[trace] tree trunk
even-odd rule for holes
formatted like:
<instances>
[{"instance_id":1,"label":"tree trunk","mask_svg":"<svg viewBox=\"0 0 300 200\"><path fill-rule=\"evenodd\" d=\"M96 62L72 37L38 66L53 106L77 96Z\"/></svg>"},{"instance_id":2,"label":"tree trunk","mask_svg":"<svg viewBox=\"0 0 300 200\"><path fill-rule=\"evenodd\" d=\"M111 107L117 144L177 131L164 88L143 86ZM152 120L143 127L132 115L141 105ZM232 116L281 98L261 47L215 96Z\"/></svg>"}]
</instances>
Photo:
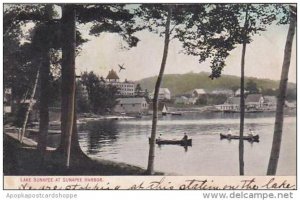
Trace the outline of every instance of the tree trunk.
<instances>
[{"instance_id":1,"label":"tree trunk","mask_svg":"<svg viewBox=\"0 0 300 200\"><path fill-rule=\"evenodd\" d=\"M271 152L267 171L267 175L276 175L276 173L278 162L280 151L282 135L282 131L284 119L284 107L286 96L286 92L288 80L288 76L290 64L292 47L293 40L295 32L296 24L296 17L292 12L290 15L290 22L284 53L284 58L282 67L281 78L279 88L279 92L277 100L276 115L274 130L273 140Z\"/></svg>"},{"instance_id":2,"label":"tree trunk","mask_svg":"<svg viewBox=\"0 0 300 200\"><path fill-rule=\"evenodd\" d=\"M40 117L39 126L39 132L38 143L37 148L42 156L45 154L47 145L47 140L49 121L49 104L48 100L49 94L49 89L50 69L50 59L49 50L47 49L43 52L42 57L43 61L41 66L40 79L40 86L41 84L40 91L40 100L39 113Z\"/></svg>"},{"instance_id":3,"label":"tree trunk","mask_svg":"<svg viewBox=\"0 0 300 200\"><path fill-rule=\"evenodd\" d=\"M165 34L164 47L162 60L159 75L157 79L154 92L153 105L153 113L152 126L150 144L148 161L147 174L150 175L154 173L154 164L155 150L156 130L157 126L158 110L158 96L159 90L163 76L167 58L168 54L169 43L170 39L169 40L170 34L170 25L172 13L172 9L173 8L169 7L166 25L165 28Z\"/></svg>"},{"instance_id":4,"label":"tree trunk","mask_svg":"<svg viewBox=\"0 0 300 200\"><path fill-rule=\"evenodd\" d=\"M73 128L72 139L71 150L72 154L73 152L78 155L78 153L83 153L80 147L79 141L78 141L77 124L77 118L76 109L74 111ZM56 152L58 152L62 153L63 151L64 146L65 142L65 138L66 138L64 133L62 131L61 133L61 141L59 146L56 150ZM76 100L74 106L76 108ZM61 125L63 126L63 122ZM62 121L62 116L61 119Z\"/></svg>"},{"instance_id":5,"label":"tree trunk","mask_svg":"<svg viewBox=\"0 0 300 200\"><path fill-rule=\"evenodd\" d=\"M68 169L70 165L71 142L74 124L76 125L76 120L74 120L75 102L75 59L76 37L76 30L75 23L76 13L75 8L71 5L68 4L63 7L62 25L63 33L65 37L63 41L62 54L62 90L61 119L61 130L62 134L61 138L62 144L62 150L64 158L64 164Z\"/></svg>"},{"instance_id":6,"label":"tree trunk","mask_svg":"<svg viewBox=\"0 0 300 200\"><path fill-rule=\"evenodd\" d=\"M29 115L31 110L32 110L33 102L36 91L37 86L39 77L40 68L38 68L34 85L33 90L31 95L30 100L27 111L25 115L24 123L23 123L21 135L20 140L21 143L23 143L23 138L25 134L27 124Z\"/></svg>"},{"instance_id":7,"label":"tree trunk","mask_svg":"<svg viewBox=\"0 0 300 200\"><path fill-rule=\"evenodd\" d=\"M239 148L239 173L240 175L244 175L244 142L243 138L244 134L244 122L245 108L245 104L244 85L244 80L245 62L246 46L247 42L246 39L247 35L248 23L248 6L247 4L245 20L243 31L243 38L244 36L242 49L241 64L241 73L240 92L240 129Z\"/></svg>"},{"instance_id":8,"label":"tree trunk","mask_svg":"<svg viewBox=\"0 0 300 200\"><path fill-rule=\"evenodd\" d=\"M73 130L71 142L71 148L70 153L71 151L70 163L75 165L83 161L84 161L84 159L88 158L88 156L82 152L78 139L77 126L77 122L76 124L77 118L77 112L76 110L77 104L75 99L74 105L75 105L73 126Z\"/></svg>"},{"instance_id":9,"label":"tree trunk","mask_svg":"<svg viewBox=\"0 0 300 200\"><path fill-rule=\"evenodd\" d=\"M67 152L66 149L66 145L68 138L67 134L66 136L67 130L66 128L68 116L66 109L68 105L68 101L65 95L66 92L64 88L68 86L64 84L62 84L61 97L62 97L61 108L61 139L59 147L55 151L60 154L64 154ZM74 158L81 158L84 156L86 157L84 153L82 151L79 144L77 130L77 126L76 103L76 81L74 77L74 83L75 89L74 87L75 93L74 101L73 120L73 125L71 138L70 157L71 161ZM68 76L69 75L67 71L63 71L66 69L62 69L62 77L63 75ZM74 67L75 65L75 59L74 61ZM75 25L74 27L74 32L75 30ZM74 76L75 76L75 70L74 72ZM66 24L67 20L66 22L63 24ZM66 50L68 49L66 46ZM73 33L76 34L76 33L77 32ZM73 47L76 48L76 46Z\"/></svg>"},{"instance_id":10,"label":"tree trunk","mask_svg":"<svg viewBox=\"0 0 300 200\"><path fill-rule=\"evenodd\" d=\"M40 50L41 51L41 55L42 63L41 61L40 83L40 96L39 113L40 117L39 124L39 132L37 148L42 158L42 162L46 151L47 145L47 141L49 122L49 103L48 98L50 94L49 93L49 88L50 82L49 84L50 76L50 54L49 49L50 51L49 41L45 41L43 47L45 47ZM46 11L45 14L45 18L49 20L51 20L52 19L53 7L50 3L45 6ZM43 26L45 29L49 25L47 20Z\"/></svg>"},{"instance_id":11,"label":"tree trunk","mask_svg":"<svg viewBox=\"0 0 300 200\"><path fill-rule=\"evenodd\" d=\"M241 80L240 84L241 88L240 97L240 130L239 149L239 171L240 175L244 175L244 143L243 139L244 131L244 123L245 107L244 88L244 67L246 47L246 43L244 43L243 46L242 50L241 73Z\"/></svg>"}]
</instances>

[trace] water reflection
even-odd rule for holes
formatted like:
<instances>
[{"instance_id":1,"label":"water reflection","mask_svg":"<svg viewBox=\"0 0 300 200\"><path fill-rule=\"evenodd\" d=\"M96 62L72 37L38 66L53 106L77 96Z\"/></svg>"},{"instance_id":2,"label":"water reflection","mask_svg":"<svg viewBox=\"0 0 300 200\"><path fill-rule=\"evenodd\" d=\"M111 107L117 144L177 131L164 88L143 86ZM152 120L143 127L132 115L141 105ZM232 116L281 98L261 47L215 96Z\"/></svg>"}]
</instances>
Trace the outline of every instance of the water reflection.
<instances>
[{"instance_id":1,"label":"water reflection","mask_svg":"<svg viewBox=\"0 0 300 200\"><path fill-rule=\"evenodd\" d=\"M111 146L118 138L118 133L119 135L118 129L118 125L115 120L105 120L100 122L91 122L80 128L86 130L88 134L87 135L88 145L87 150L88 148L88 154L95 154L99 152L100 152L101 148L107 146Z\"/></svg>"},{"instance_id":2,"label":"water reflection","mask_svg":"<svg viewBox=\"0 0 300 200\"><path fill-rule=\"evenodd\" d=\"M186 148L179 145L156 145L155 160L155 169L161 171L184 175L239 175L238 160L238 140L220 140L220 133L227 133L228 128L232 129L233 134L239 134L239 113L184 113L183 116L173 116L159 117L157 129L157 135L162 134L162 138L175 139L181 139L185 131L193 141L193 146ZM79 127L79 142L84 152L88 155L92 155L100 158L128 163L143 167L147 166L149 147L148 139L151 133L152 120L152 116L147 116L140 119L122 120L106 120L88 123ZM245 141L244 145L245 151L245 171L246 175L265 175L271 148L275 120L274 113L246 113L245 120L245 136L250 128L260 135L260 143L252 143ZM296 171L296 116L286 116L284 122L282 145L277 173L279 175L295 175Z\"/></svg>"},{"instance_id":3,"label":"water reflection","mask_svg":"<svg viewBox=\"0 0 300 200\"><path fill-rule=\"evenodd\" d=\"M193 147L192 146L191 144L191 146L185 145L175 145L179 147L177 148L181 148L184 149L184 152L188 152L188 149ZM163 150L163 149L165 145L159 144L157 146L159 150Z\"/></svg>"},{"instance_id":4,"label":"water reflection","mask_svg":"<svg viewBox=\"0 0 300 200\"><path fill-rule=\"evenodd\" d=\"M187 132L188 136L193 139L193 147L185 148L179 145L156 145L155 164L157 170L178 174L187 175L238 175L239 171L238 166L238 140L224 140L220 141L220 133L227 133L228 128L232 129L233 134L238 134L239 130L239 113L230 113L226 114L220 113L184 113L184 116L173 116L159 117L157 129L157 135L161 133L163 138L174 139L179 139L183 137L183 133ZM152 120L151 115L140 119L96 122L87 126L88 131L86 137L80 143L83 147L87 142L87 148L85 152L101 158L129 163L143 167L147 166L147 161L149 148L148 139L151 133ZM245 136L249 129L253 129L255 133L260 135L260 143L253 143L245 141L245 171L247 175L265 175L271 147L274 124L274 113L247 113L245 121ZM282 175L291 175L295 174L295 154L296 144L295 140L296 126L295 117L285 117L285 123L284 132L288 133L282 142L282 150L278 173Z\"/></svg>"}]
</instances>

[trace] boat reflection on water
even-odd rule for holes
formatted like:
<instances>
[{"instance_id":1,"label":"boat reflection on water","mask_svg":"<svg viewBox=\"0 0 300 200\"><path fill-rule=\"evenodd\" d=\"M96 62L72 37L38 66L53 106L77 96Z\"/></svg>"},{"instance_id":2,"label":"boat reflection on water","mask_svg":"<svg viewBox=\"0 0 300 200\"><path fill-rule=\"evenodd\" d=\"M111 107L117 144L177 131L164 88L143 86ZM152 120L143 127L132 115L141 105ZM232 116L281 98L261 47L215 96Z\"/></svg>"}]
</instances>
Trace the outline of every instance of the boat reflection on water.
<instances>
[{"instance_id":1,"label":"boat reflection on water","mask_svg":"<svg viewBox=\"0 0 300 200\"><path fill-rule=\"evenodd\" d=\"M189 147L192 147L190 146L178 146L178 148L183 148L184 150L184 152L188 152ZM164 146L163 148L164 145L157 145L157 146L159 150L163 150Z\"/></svg>"}]
</instances>

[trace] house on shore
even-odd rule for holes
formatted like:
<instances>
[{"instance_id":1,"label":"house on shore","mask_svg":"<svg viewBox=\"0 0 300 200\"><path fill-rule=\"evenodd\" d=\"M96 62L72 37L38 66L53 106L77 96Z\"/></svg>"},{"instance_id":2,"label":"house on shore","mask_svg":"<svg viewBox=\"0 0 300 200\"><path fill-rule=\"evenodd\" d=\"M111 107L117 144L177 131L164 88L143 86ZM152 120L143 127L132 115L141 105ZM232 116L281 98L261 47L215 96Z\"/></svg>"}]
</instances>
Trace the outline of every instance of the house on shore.
<instances>
[{"instance_id":1,"label":"house on shore","mask_svg":"<svg viewBox=\"0 0 300 200\"><path fill-rule=\"evenodd\" d=\"M144 113L148 113L149 105L144 97L131 97L129 98L119 98L118 97L116 106L114 108L114 112L119 113L135 114Z\"/></svg>"},{"instance_id":2,"label":"house on shore","mask_svg":"<svg viewBox=\"0 0 300 200\"><path fill-rule=\"evenodd\" d=\"M264 103L264 98L262 94L249 94L245 100L245 104L247 109L249 110L250 109L261 109L263 107Z\"/></svg>"},{"instance_id":3,"label":"house on shore","mask_svg":"<svg viewBox=\"0 0 300 200\"><path fill-rule=\"evenodd\" d=\"M258 112L267 111L275 111L276 109L277 100L276 96L264 96L261 94L249 94L245 99L245 111L248 112L255 112L260 111ZM240 110L240 97L228 97L225 103L219 105L215 105L216 110L218 111L222 111L227 112L225 111L234 112L239 112ZM296 107L296 101L294 102L290 102L286 101L285 104L286 107L291 109L295 109Z\"/></svg>"},{"instance_id":4,"label":"house on shore","mask_svg":"<svg viewBox=\"0 0 300 200\"><path fill-rule=\"evenodd\" d=\"M260 110L263 108L264 104L264 99L262 95L263 94L249 94L245 99L245 110L247 111L256 110ZM223 111L228 111L239 112L240 108L240 97L228 97L225 103L223 104L217 105L214 107L218 110Z\"/></svg>"},{"instance_id":5,"label":"house on shore","mask_svg":"<svg viewBox=\"0 0 300 200\"><path fill-rule=\"evenodd\" d=\"M216 109L220 111L226 111L224 112L228 111L239 112L240 108L240 97L228 97L225 103L224 104L216 105L215 106Z\"/></svg>"},{"instance_id":6,"label":"house on shore","mask_svg":"<svg viewBox=\"0 0 300 200\"><path fill-rule=\"evenodd\" d=\"M158 100L170 100L171 98L171 93L169 89L167 88L161 88L159 89ZM154 91L153 91L150 96L151 99L155 98L154 97Z\"/></svg>"},{"instance_id":7,"label":"house on shore","mask_svg":"<svg viewBox=\"0 0 300 200\"><path fill-rule=\"evenodd\" d=\"M275 111L276 109L277 100L276 96L264 96L264 102L263 104L264 110L270 110Z\"/></svg>"},{"instance_id":8,"label":"house on shore","mask_svg":"<svg viewBox=\"0 0 300 200\"><path fill-rule=\"evenodd\" d=\"M197 98L201 96L202 95L204 95L208 93L203 89L194 89L192 92L192 97Z\"/></svg>"}]
</instances>

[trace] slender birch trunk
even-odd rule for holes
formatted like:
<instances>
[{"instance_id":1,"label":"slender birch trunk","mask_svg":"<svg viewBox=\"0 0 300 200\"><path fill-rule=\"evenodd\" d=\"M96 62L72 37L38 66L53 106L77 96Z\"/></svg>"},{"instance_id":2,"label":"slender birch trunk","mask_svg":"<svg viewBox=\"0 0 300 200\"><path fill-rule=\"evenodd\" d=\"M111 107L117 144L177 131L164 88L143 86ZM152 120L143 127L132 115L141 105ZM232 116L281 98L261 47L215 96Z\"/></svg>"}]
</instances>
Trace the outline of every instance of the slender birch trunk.
<instances>
[{"instance_id":1,"label":"slender birch trunk","mask_svg":"<svg viewBox=\"0 0 300 200\"><path fill-rule=\"evenodd\" d=\"M243 138L244 134L244 122L245 108L245 104L244 85L244 80L245 62L245 58L247 41L246 40L247 36L248 22L248 6L247 4L245 20L243 31L243 37L244 37L243 41L241 63L241 70L240 89L240 129L239 148L239 173L240 175L244 175L244 142Z\"/></svg>"},{"instance_id":2,"label":"slender birch trunk","mask_svg":"<svg viewBox=\"0 0 300 200\"><path fill-rule=\"evenodd\" d=\"M279 157L281 145L282 136L282 132L284 119L284 107L285 103L287 86L288 80L288 76L290 64L292 48L292 45L296 27L296 15L291 12L290 15L290 23L284 51L284 58L282 67L281 78L279 88L279 93L277 98L276 115L275 123L274 127L274 131L272 147L270 157L267 171L267 175L276 175L277 168Z\"/></svg>"},{"instance_id":3,"label":"slender birch trunk","mask_svg":"<svg viewBox=\"0 0 300 200\"><path fill-rule=\"evenodd\" d=\"M153 113L152 126L150 142L149 146L149 153L147 170L146 174L150 175L154 174L154 165L155 149L156 131L157 127L158 109L158 96L159 90L163 76L167 59L170 39L170 26L172 13L172 9L173 8L169 7L166 25L165 28L165 34L164 47L162 60L159 75L157 79L154 92L153 105Z\"/></svg>"},{"instance_id":4,"label":"slender birch trunk","mask_svg":"<svg viewBox=\"0 0 300 200\"><path fill-rule=\"evenodd\" d=\"M239 147L239 171L240 175L244 175L244 143L243 139L244 133L244 124L245 106L244 87L244 65L245 59L246 45L244 42L242 50L242 59L241 64L242 62L241 69L241 80L240 84L241 88L240 99L240 130Z\"/></svg>"},{"instance_id":5,"label":"slender birch trunk","mask_svg":"<svg viewBox=\"0 0 300 200\"><path fill-rule=\"evenodd\" d=\"M34 97L35 95L38 82L40 70L40 67L37 72L35 81L32 93L30 99L30 100L27 111L25 115L24 123L23 123L21 135L20 140L21 143L23 143L23 139L26 131L26 128L30 112L32 110Z\"/></svg>"}]
</instances>

